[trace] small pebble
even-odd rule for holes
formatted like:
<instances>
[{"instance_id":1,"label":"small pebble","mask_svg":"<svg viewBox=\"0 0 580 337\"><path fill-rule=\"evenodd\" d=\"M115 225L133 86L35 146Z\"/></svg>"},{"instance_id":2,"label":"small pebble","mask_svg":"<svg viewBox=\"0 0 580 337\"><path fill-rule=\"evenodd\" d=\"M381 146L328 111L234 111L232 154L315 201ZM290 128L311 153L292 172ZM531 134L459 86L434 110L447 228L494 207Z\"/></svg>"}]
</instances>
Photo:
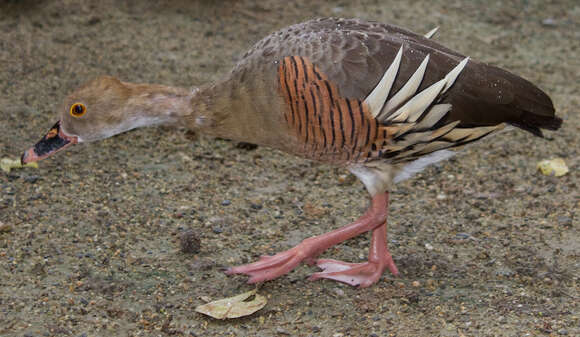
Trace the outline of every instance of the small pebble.
<instances>
[{"instance_id":1,"label":"small pebble","mask_svg":"<svg viewBox=\"0 0 580 337\"><path fill-rule=\"evenodd\" d=\"M547 18L543 20L542 21L542 25L546 26L553 27L557 25L556 21L552 18Z\"/></svg>"},{"instance_id":2,"label":"small pebble","mask_svg":"<svg viewBox=\"0 0 580 337\"><path fill-rule=\"evenodd\" d=\"M282 328L278 327L276 330L277 334L284 335L290 335L290 333L286 330Z\"/></svg>"},{"instance_id":3,"label":"small pebble","mask_svg":"<svg viewBox=\"0 0 580 337\"><path fill-rule=\"evenodd\" d=\"M471 237L471 235L467 233L457 233L456 236L457 238L462 239L467 239Z\"/></svg>"},{"instance_id":4,"label":"small pebble","mask_svg":"<svg viewBox=\"0 0 580 337\"><path fill-rule=\"evenodd\" d=\"M28 176L24 178L24 181L28 183L32 183L32 184L36 182L37 182L40 177L35 175L31 175L33 176Z\"/></svg>"},{"instance_id":5,"label":"small pebble","mask_svg":"<svg viewBox=\"0 0 580 337\"><path fill-rule=\"evenodd\" d=\"M425 246L426 249L429 250L433 250L434 248L430 243L426 243Z\"/></svg>"},{"instance_id":6,"label":"small pebble","mask_svg":"<svg viewBox=\"0 0 580 337\"><path fill-rule=\"evenodd\" d=\"M227 199L225 200L223 200L221 204L223 206L227 206L231 204L231 201Z\"/></svg>"},{"instance_id":7,"label":"small pebble","mask_svg":"<svg viewBox=\"0 0 580 337\"><path fill-rule=\"evenodd\" d=\"M195 254L200 251L201 241L197 233L192 230L188 230L181 234L180 238L180 242L181 252L188 254Z\"/></svg>"},{"instance_id":8,"label":"small pebble","mask_svg":"<svg viewBox=\"0 0 580 337\"><path fill-rule=\"evenodd\" d=\"M345 296L345 292L342 289L338 288L334 288L333 290L335 294L341 297L344 297Z\"/></svg>"},{"instance_id":9,"label":"small pebble","mask_svg":"<svg viewBox=\"0 0 580 337\"><path fill-rule=\"evenodd\" d=\"M413 281L412 284L413 287L418 287L422 284L418 281Z\"/></svg>"},{"instance_id":10,"label":"small pebble","mask_svg":"<svg viewBox=\"0 0 580 337\"><path fill-rule=\"evenodd\" d=\"M568 331L565 329L559 329L558 332L559 335L568 335Z\"/></svg>"},{"instance_id":11,"label":"small pebble","mask_svg":"<svg viewBox=\"0 0 580 337\"><path fill-rule=\"evenodd\" d=\"M511 277L515 275L515 272L509 268L507 267L501 267L497 269L496 268L495 275L500 276L507 277Z\"/></svg>"},{"instance_id":12,"label":"small pebble","mask_svg":"<svg viewBox=\"0 0 580 337\"><path fill-rule=\"evenodd\" d=\"M561 226L571 226L572 224L572 219L570 217L564 216L559 216L557 220L558 220L558 224Z\"/></svg>"}]
</instances>

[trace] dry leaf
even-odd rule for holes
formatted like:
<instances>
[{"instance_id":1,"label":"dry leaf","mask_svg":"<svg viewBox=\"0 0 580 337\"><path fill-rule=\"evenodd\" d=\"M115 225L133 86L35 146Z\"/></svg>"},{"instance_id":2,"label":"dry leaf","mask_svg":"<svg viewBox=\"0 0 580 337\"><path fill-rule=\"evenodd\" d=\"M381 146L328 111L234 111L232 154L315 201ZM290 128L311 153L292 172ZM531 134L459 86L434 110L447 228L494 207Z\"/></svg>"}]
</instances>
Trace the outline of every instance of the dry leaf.
<instances>
[{"instance_id":1,"label":"dry leaf","mask_svg":"<svg viewBox=\"0 0 580 337\"><path fill-rule=\"evenodd\" d=\"M552 159L540 161L537 165L537 167L541 172L543 174L549 176L554 176L559 177L565 175L569 170L566 164L562 158L556 158Z\"/></svg>"},{"instance_id":2,"label":"dry leaf","mask_svg":"<svg viewBox=\"0 0 580 337\"><path fill-rule=\"evenodd\" d=\"M217 319L236 318L250 315L261 309L266 305L267 301L265 297L256 293L256 288L254 290L232 297L221 299L198 306L195 310L200 313L210 316ZM245 301L252 296L255 296L252 301Z\"/></svg>"},{"instance_id":3,"label":"dry leaf","mask_svg":"<svg viewBox=\"0 0 580 337\"><path fill-rule=\"evenodd\" d=\"M29 163L22 165L20 159L1 158L0 163L0 167L5 173L9 173L13 168L18 168L29 167L38 168L38 164L35 162Z\"/></svg>"}]
</instances>

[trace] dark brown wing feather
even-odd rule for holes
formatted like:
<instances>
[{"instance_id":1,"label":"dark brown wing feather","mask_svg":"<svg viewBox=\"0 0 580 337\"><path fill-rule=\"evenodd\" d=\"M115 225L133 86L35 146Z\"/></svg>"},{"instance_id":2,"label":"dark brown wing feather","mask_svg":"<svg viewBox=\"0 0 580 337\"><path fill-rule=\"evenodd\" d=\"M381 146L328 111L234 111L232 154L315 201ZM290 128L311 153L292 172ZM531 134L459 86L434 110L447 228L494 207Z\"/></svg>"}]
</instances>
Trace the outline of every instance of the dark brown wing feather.
<instances>
[{"instance_id":1,"label":"dark brown wing feather","mask_svg":"<svg viewBox=\"0 0 580 337\"><path fill-rule=\"evenodd\" d=\"M268 36L254 46L239 63L240 67L257 67L286 56L297 55L306 57L319 67L338 88L344 97L363 99L370 93L393 60L399 48L403 45L403 57L396 80L391 91L391 96L402 87L426 56L430 54L430 60L419 91L442 78L466 56L460 54L424 37L395 26L374 22L367 22L355 19L326 18L314 20L291 26ZM461 120L459 127L488 126L506 122L522 128L537 135L541 135L540 128L557 129L562 120L555 116L552 101L544 92L528 81L497 67L470 60L452 88L446 93L441 102L452 104L453 108L440 123L445 124L452 121Z\"/></svg>"}]
</instances>

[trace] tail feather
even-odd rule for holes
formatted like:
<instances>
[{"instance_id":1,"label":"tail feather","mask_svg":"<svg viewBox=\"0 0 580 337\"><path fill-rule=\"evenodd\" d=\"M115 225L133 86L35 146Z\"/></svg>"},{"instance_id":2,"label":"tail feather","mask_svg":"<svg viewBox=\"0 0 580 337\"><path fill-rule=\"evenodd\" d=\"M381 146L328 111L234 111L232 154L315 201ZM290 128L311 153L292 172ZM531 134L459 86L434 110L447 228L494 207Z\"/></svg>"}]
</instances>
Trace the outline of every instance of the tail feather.
<instances>
[{"instance_id":1,"label":"tail feather","mask_svg":"<svg viewBox=\"0 0 580 337\"><path fill-rule=\"evenodd\" d=\"M523 118L519 121L509 123L513 125L540 137L544 137L541 129L556 130L560 128L562 124L562 119L556 116L546 116L530 114L524 114Z\"/></svg>"},{"instance_id":2,"label":"tail feather","mask_svg":"<svg viewBox=\"0 0 580 337\"><path fill-rule=\"evenodd\" d=\"M500 68L474 61L468 64L469 70L464 72L464 78L451 89L445 101L452 104L453 108L450 112L440 123L444 123L454 120L461 120L460 127L467 127L493 125L505 122L520 128L533 134L542 137L541 129L557 130L562 125L562 119L556 116L552 101L548 95L529 81Z\"/></svg>"},{"instance_id":3,"label":"tail feather","mask_svg":"<svg viewBox=\"0 0 580 337\"><path fill-rule=\"evenodd\" d=\"M553 103L549 96L535 85L525 79L502 70L503 74L511 81L515 93L515 98L513 104L513 109L519 112L512 120L508 120L509 123L541 137L542 137L541 129L556 130L561 127L562 119L556 116Z\"/></svg>"}]
</instances>

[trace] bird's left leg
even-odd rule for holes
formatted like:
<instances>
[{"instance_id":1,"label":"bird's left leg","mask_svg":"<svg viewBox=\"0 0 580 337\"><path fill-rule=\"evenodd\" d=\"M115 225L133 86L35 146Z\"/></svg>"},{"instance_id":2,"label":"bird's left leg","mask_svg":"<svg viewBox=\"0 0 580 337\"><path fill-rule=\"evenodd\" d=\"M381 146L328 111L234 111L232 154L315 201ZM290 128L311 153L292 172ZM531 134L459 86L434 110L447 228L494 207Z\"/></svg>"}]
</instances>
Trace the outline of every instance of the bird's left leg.
<instances>
[{"instance_id":1,"label":"bird's left leg","mask_svg":"<svg viewBox=\"0 0 580 337\"><path fill-rule=\"evenodd\" d=\"M350 263L329 259L320 259L316 261L317 266L324 270L322 272L314 273L309 280L315 280L323 278L330 279L348 284L354 286L367 287L377 282L383 273L387 268L393 275L398 276L398 270L387 247L387 227L386 223L373 230L369 254L368 261L363 263Z\"/></svg>"}]
</instances>

